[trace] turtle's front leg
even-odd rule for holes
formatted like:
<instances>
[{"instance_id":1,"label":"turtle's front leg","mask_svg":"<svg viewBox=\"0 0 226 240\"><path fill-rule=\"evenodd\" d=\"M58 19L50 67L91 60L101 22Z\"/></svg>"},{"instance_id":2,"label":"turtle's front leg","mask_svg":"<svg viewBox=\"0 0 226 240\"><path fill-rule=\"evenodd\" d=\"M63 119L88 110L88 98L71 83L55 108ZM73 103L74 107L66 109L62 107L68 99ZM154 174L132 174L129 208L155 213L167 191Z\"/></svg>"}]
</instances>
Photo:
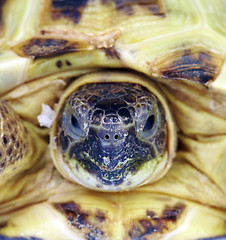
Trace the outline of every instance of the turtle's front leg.
<instances>
[{"instance_id":1,"label":"turtle's front leg","mask_svg":"<svg viewBox=\"0 0 226 240\"><path fill-rule=\"evenodd\" d=\"M34 149L30 132L28 128L14 111L7 103L1 100L0 103L0 138L1 136L0 145L0 185L4 184L11 179L26 169L30 168L34 163L36 157L31 157L34 153Z\"/></svg>"},{"instance_id":2,"label":"turtle's front leg","mask_svg":"<svg viewBox=\"0 0 226 240\"><path fill-rule=\"evenodd\" d=\"M51 187L47 184L53 179L53 165L48 156L49 155L44 153L47 151L47 143L43 138L39 136L37 128L32 124L22 120L12 108L4 101L0 100L0 216L3 212L7 212L13 209L32 203L44 198L45 193L48 193L45 189Z\"/></svg>"}]
</instances>

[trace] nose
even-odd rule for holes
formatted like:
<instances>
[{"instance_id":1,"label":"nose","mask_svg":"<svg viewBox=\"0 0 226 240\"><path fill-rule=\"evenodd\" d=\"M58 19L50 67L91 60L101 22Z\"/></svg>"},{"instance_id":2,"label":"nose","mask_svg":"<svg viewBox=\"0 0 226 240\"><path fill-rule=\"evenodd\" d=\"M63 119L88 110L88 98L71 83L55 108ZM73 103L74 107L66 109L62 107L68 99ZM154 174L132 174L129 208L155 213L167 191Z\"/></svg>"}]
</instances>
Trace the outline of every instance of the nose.
<instances>
[{"instance_id":1,"label":"nose","mask_svg":"<svg viewBox=\"0 0 226 240\"><path fill-rule=\"evenodd\" d=\"M105 138L106 141L117 141L119 138L119 134L115 133L106 133L104 138Z\"/></svg>"},{"instance_id":2,"label":"nose","mask_svg":"<svg viewBox=\"0 0 226 240\"><path fill-rule=\"evenodd\" d=\"M120 151L118 150L122 149L125 144L126 137L127 135L125 131L121 130L115 130L113 131L104 129L106 130L99 132L99 134L98 134L101 145L104 150L108 152L111 148L111 151L115 152L116 151Z\"/></svg>"},{"instance_id":3,"label":"nose","mask_svg":"<svg viewBox=\"0 0 226 240\"><path fill-rule=\"evenodd\" d=\"M123 147L125 143L126 138L128 134L127 131L121 128L115 129L111 129L113 128L108 129L104 128L105 129L99 129L101 130L97 131L97 135L99 139L101 146L106 150L108 147L113 146L114 146L115 149L119 149Z\"/></svg>"}]
</instances>

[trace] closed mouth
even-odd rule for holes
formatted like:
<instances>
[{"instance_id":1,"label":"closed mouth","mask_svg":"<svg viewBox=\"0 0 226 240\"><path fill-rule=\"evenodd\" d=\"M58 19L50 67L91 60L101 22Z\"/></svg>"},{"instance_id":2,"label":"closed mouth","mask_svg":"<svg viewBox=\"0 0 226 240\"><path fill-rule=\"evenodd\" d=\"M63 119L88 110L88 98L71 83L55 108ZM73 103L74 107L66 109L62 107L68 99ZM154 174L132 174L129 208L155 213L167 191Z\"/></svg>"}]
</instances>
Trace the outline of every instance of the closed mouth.
<instances>
[{"instance_id":1,"label":"closed mouth","mask_svg":"<svg viewBox=\"0 0 226 240\"><path fill-rule=\"evenodd\" d=\"M109 169L109 168L103 165L99 166L95 165L99 168L98 174L98 177L104 184L109 185L119 185L123 182L125 178L129 173L135 169L135 162L130 162L129 159L122 164L124 165L119 165L119 164L113 169Z\"/></svg>"}]
</instances>

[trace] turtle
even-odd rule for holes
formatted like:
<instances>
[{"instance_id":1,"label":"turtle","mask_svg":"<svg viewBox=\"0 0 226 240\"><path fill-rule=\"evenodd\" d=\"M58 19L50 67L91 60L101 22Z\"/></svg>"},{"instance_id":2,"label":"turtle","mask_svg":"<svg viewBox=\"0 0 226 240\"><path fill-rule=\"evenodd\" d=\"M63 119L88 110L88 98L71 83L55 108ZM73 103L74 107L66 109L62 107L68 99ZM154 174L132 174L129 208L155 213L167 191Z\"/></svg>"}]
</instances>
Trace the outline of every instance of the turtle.
<instances>
[{"instance_id":1,"label":"turtle","mask_svg":"<svg viewBox=\"0 0 226 240\"><path fill-rule=\"evenodd\" d=\"M175 239L224 239L226 235L226 102L225 59L226 51L225 0L210 1L148 0L40 0L27 1L5 0L0 2L1 8L0 21L1 25L0 48L0 225L0 239L47 239L51 240L78 239L98 240L105 239Z\"/></svg>"}]
</instances>

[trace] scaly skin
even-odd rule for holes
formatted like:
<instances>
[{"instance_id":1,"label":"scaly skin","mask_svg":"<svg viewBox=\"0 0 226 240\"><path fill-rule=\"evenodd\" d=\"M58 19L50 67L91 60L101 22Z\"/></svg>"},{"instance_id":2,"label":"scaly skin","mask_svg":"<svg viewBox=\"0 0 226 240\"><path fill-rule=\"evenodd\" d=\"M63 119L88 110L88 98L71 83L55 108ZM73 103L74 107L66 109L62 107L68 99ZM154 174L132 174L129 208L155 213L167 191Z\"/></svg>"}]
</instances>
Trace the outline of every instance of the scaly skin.
<instances>
[{"instance_id":1,"label":"scaly skin","mask_svg":"<svg viewBox=\"0 0 226 240\"><path fill-rule=\"evenodd\" d=\"M21 117L17 128L22 129L25 124L30 137L23 139L23 131L18 137L29 145L28 150L32 157L19 159L20 165L17 173L7 163L7 180L0 188L0 235L33 237L46 239L174 239L194 239L226 234L225 176L226 168L226 126L225 97L226 85L225 76L226 70L225 57L226 51L225 4L224 0L210 1L202 0L186 1L186 7L183 0L133 1L96 0L92 1L9 0L1 1L0 66L0 97L12 107L15 113L10 110L10 119ZM38 127L37 117L41 112L42 102L56 109L55 104L76 77L103 68L126 68L141 72L150 77L150 85L153 80L162 91L163 98L167 100L172 111L174 119L171 123L178 126L178 148L171 168L167 164L166 171L157 171L155 182L127 192L117 193L105 193L95 192L69 182L61 177L53 166L49 151L47 147L49 130ZM169 141L171 151L173 159L175 142ZM1 126L6 126L7 120L0 118ZM1 131L1 135L9 133L5 127ZM6 157L8 148L1 146ZM86 85L85 79L79 85Z\"/></svg>"},{"instance_id":2,"label":"scaly skin","mask_svg":"<svg viewBox=\"0 0 226 240\"><path fill-rule=\"evenodd\" d=\"M47 143L40 135L41 132L32 124L21 119L6 102L0 100L0 114L1 118L0 122L1 130L0 128L1 140L0 144L1 154L0 190L0 200L1 204L0 208L0 212L3 213L30 203L39 201L45 197L36 190L44 185L45 191L44 195L48 194L48 188L51 192L51 183L48 187L49 180L52 180L53 170L53 166L45 153L47 148ZM19 201L21 196L23 196L23 202ZM52 183L53 187L55 183Z\"/></svg>"}]
</instances>

